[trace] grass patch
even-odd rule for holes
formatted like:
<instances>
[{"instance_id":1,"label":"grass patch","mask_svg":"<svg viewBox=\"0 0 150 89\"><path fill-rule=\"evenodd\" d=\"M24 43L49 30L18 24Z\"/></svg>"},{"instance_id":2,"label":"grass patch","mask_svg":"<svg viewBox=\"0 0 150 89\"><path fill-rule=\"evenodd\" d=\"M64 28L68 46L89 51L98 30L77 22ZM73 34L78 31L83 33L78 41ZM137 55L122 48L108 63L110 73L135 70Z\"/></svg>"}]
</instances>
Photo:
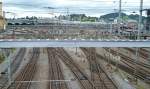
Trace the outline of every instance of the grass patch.
<instances>
[{"instance_id":1,"label":"grass patch","mask_svg":"<svg viewBox=\"0 0 150 89\"><path fill-rule=\"evenodd\" d=\"M0 54L0 63L2 63L5 59L5 58L4 54Z\"/></svg>"},{"instance_id":2,"label":"grass patch","mask_svg":"<svg viewBox=\"0 0 150 89\"><path fill-rule=\"evenodd\" d=\"M144 86L143 86L140 84L138 84L137 87L137 89L145 89Z\"/></svg>"}]
</instances>

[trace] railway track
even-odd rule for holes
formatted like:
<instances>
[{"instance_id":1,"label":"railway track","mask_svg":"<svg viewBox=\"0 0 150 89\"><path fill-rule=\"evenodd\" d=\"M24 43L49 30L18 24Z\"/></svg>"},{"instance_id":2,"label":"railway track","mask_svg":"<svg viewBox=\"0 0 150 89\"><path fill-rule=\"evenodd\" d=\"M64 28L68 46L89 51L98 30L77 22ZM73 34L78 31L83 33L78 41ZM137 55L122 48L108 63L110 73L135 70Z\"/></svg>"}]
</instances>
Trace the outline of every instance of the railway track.
<instances>
[{"instance_id":1,"label":"railway track","mask_svg":"<svg viewBox=\"0 0 150 89\"><path fill-rule=\"evenodd\" d=\"M137 63L134 62L134 59L131 58L120 53L118 53L118 54L121 58L121 62L125 64L122 65L124 66L128 69L125 69L127 72L130 71L129 73L137 78L138 78L145 81L145 82L150 84L150 72L149 68L143 66L143 64ZM104 48L105 50L113 54L113 55L117 55L117 53L117 52L111 49L109 50L108 48ZM135 72L136 69L136 74Z\"/></svg>"},{"instance_id":2,"label":"railway track","mask_svg":"<svg viewBox=\"0 0 150 89\"><path fill-rule=\"evenodd\" d=\"M119 55L123 60L120 61L125 62L126 60L126 62L131 64L133 67L134 68L135 63L139 69L142 70L143 70L143 72L147 74L148 72L149 74L147 75L150 75L150 69L149 71L150 67L150 66L146 65L145 64L140 62L136 62L135 59L129 58L131 57L126 56L123 54L118 52ZM110 49L110 51L113 55L117 55L117 51ZM105 49L108 51L108 49L106 47Z\"/></svg>"},{"instance_id":3,"label":"railway track","mask_svg":"<svg viewBox=\"0 0 150 89\"><path fill-rule=\"evenodd\" d=\"M141 74L139 75L133 75L134 73L134 69L130 67L129 67L124 64L119 63L117 67L122 70L134 76L134 77L139 79L143 81L148 84L150 84L150 80L145 77L146 76ZM100 58L105 61L108 62L108 59L105 57L99 54L97 54L97 57ZM109 60L109 64L110 63L115 66L116 66L116 62L113 60Z\"/></svg>"},{"instance_id":4,"label":"railway track","mask_svg":"<svg viewBox=\"0 0 150 89\"><path fill-rule=\"evenodd\" d=\"M6 75L2 75L0 78L0 89L2 89L6 87L8 83L8 76Z\"/></svg>"},{"instance_id":5,"label":"railway track","mask_svg":"<svg viewBox=\"0 0 150 89\"><path fill-rule=\"evenodd\" d=\"M141 56L145 59L148 59L150 57L149 52L149 51L143 48L140 48L140 52Z\"/></svg>"},{"instance_id":6,"label":"railway track","mask_svg":"<svg viewBox=\"0 0 150 89\"><path fill-rule=\"evenodd\" d=\"M11 66L12 70L11 68L11 74L14 74L16 72L20 65L22 60L23 60L24 56L25 56L26 48L21 48L13 61L12 60Z\"/></svg>"},{"instance_id":7,"label":"railway track","mask_svg":"<svg viewBox=\"0 0 150 89\"><path fill-rule=\"evenodd\" d=\"M91 76L91 80L96 84L100 86L97 86L97 89L118 89L117 85L113 82L113 80L109 77L105 71L100 65L97 59L96 52L95 48L81 48L82 50L85 54L90 64Z\"/></svg>"},{"instance_id":8,"label":"railway track","mask_svg":"<svg viewBox=\"0 0 150 89\"><path fill-rule=\"evenodd\" d=\"M94 84L82 70L79 65L75 62L73 60L71 56L62 48L57 48L57 53L59 54L57 54L61 59L70 69L79 82L81 87L81 89L96 89L96 86L95 88Z\"/></svg>"},{"instance_id":9,"label":"railway track","mask_svg":"<svg viewBox=\"0 0 150 89\"><path fill-rule=\"evenodd\" d=\"M48 84L48 88L46 89L69 89L65 81L61 81L64 80L64 75L63 75L59 60L57 55L56 54L56 49L54 48L48 48L47 50L48 54L49 64L49 77L50 83Z\"/></svg>"},{"instance_id":10,"label":"railway track","mask_svg":"<svg viewBox=\"0 0 150 89\"><path fill-rule=\"evenodd\" d=\"M21 48L18 53L15 57L15 58L12 62L10 66L11 66L11 76L15 73L20 65L22 60L24 60L21 58L25 58L24 57L26 50L25 48ZM8 76L6 75L2 75L0 78L0 89L2 89L7 86L8 80ZM6 73L7 73L7 69L3 72Z\"/></svg>"},{"instance_id":11,"label":"railway track","mask_svg":"<svg viewBox=\"0 0 150 89\"><path fill-rule=\"evenodd\" d=\"M33 53L29 62L28 63L16 78L15 81L6 89L29 89L29 88L31 84L31 82L30 82L33 78L36 71L36 63L39 56L40 52L38 48L33 48Z\"/></svg>"},{"instance_id":12,"label":"railway track","mask_svg":"<svg viewBox=\"0 0 150 89\"><path fill-rule=\"evenodd\" d=\"M140 48L138 52L140 57L141 57L147 61L150 56L149 53L150 52L142 48ZM137 63L144 66L145 67L150 68L150 64L148 64L141 62L138 61ZM129 48L124 48L129 51L133 54L136 54L136 50Z\"/></svg>"}]
</instances>

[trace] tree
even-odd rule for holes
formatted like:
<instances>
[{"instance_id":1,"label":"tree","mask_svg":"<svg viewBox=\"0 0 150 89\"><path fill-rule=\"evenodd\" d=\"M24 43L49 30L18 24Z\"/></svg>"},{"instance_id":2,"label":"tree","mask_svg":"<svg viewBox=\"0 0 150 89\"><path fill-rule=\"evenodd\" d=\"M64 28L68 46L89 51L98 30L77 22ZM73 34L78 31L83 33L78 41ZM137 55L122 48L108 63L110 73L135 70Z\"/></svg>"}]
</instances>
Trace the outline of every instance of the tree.
<instances>
[{"instance_id":1,"label":"tree","mask_svg":"<svg viewBox=\"0 0 150 89\"><path fill-rule=\"evenodd\" d=\"M129 19L128 16L123 16L122 20L123 18L123 21L127 21Z\"/></svg>"}]
</instances>

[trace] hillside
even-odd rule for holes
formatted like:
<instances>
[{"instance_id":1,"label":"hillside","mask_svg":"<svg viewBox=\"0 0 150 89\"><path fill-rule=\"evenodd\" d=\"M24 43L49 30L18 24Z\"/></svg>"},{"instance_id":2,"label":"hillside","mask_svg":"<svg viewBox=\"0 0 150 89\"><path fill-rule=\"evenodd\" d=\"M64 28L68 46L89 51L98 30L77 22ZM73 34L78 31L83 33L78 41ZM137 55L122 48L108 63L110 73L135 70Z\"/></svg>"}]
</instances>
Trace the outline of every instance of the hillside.
<instances>
[{"instance_id":1,"label":"hillside","mask_svg":"<svg viewBox=\"0 0 150 89\"><path fill-rule=\"evenodd\" d=\"M100 16L100 19L102 19L107 22L111 20L109 19L117 19L118 17L118 13L111 13L104 15ZM139 17L139 15L135 14L136 15L130 14L132 15L128 15L124 13L121 14L123 20L126 21L126 20L130 20L130 19L138 21ZM143 16L143 21L147 18Z\"/></svg>"}]
</instances>

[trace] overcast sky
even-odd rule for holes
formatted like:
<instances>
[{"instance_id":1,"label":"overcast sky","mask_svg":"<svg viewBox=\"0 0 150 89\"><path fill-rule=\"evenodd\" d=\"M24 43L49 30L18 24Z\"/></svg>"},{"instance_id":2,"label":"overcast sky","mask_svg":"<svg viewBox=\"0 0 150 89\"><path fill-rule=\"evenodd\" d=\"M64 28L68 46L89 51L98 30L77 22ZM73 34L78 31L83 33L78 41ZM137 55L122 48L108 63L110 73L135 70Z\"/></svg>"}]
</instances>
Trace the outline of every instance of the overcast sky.
<instances>
[{"instance_id":1,"label":"overcast sky","mask_svg":"<svg viewBox=\"0 0 150 89\"><path fill-rule=\"evenodd\" d=\"M93 16L99 16L107 13L118 12L119 2L119 0L2 0L4 4L3 6L3 10L7 12L11 12L16 13L15 15L16 17L33 16L44 17L48 17L54 15L67 14L67 12L70 14L76 13L78 14L82 14L82 13ZM123 12L127 12L128 14L134 12L134 11L138 13L139 6L140 4L140 0L122 0L122 6ZM150 8L150 0L144 0L144 9L149 8ZM13 14L7 13L6 12L6 16L9 17L13 17ZM50 8L47 8L48 7Z\"/></svg>"}]
</instances>

